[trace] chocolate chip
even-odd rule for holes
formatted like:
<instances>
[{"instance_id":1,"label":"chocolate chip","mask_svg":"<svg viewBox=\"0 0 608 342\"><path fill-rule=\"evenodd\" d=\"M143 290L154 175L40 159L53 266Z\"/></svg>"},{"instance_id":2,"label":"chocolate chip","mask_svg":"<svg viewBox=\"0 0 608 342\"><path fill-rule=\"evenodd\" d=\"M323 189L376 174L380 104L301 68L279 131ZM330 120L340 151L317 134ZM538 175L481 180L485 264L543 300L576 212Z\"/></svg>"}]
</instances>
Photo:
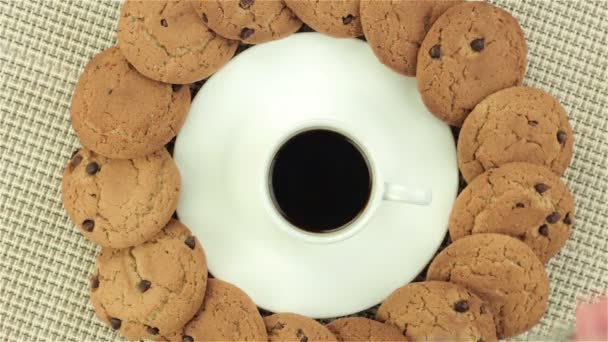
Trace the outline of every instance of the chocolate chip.
<instances>
[{"instance_id":1,"label":"chocolate chip","mask_svg":"<svg viewBox=\"0 0 608 342\"><path fill-rule=\"evenodd\" d=\"M545 224L544 224L540 226L538 230L539 234L543 236L548 236L549 234L549 227Z\"/></svg>"},{"instance_id":2,"label":"chocolate chip","mask_svg":"<svg viewBox=\"0 0 608 342\"><path fill-rule=\"evenodd\" d=\"M522 241L525 241L526 237L526 233L524 233L519 235L518 234L517 238Z\"/></svg>"},{"instance_id":3,"label":"chocolate chip","mask_svg":"<svg viewBox=\"0 0 608 342\"><path fill-rule=\"evenodd\" d=\"M70 166L72 170L75 168L82 162L83 158L81 155L77 154L74 156L73 156L70 162Z\"/></svg>"},{"instance_id":4,"label":"chocolate chip","mask_svg":"<svg viewBox=\"0 0 608 342\"><path fill-rule=\"evenodd\" d=\"M92 162L88 164L87 165L85 169L85 170L87 174L92 175L96 174L100 169L99 165L95 162Z\"/></svg>"},{"instance_id":5,"label":"chocolate chip","mask_svg":"<svg viewBox=\"0 0 608 342\"><path fill-rule=\"evenodd\" d=\"M88 232L92 232L94 230L95 224L94 220L88 219L87 219L83 221L82 226L83 229Z\"/></svg>"},{"instance_id":6,"label":"chocolate chip","mask_svg":"<svg viewBox=\"0 0 608 342\"><path fill-rule=\"evenodd\" d=\"M182 338L182 341L185 342L194 342L194 341L193 337L186 335L185 334Z\"/></svg>"},{"instance_id":7,"label":"chocolate chip","mask_svg":"<svg viewBox=\"0 0 608 342\"><path fill-rule=\"evenodd\" d=\"M478 52L482 51L485 47L485 39L483 38L473 40L470 44L471 48L475 51Z\"/></svg>"},{"instance_id":8,"label":"chocolate chip","mask_svg":"<svg viewBox=\"0 0 608 342\"><path fill-rule=\"evenodd\" d=\"M300 342L308 342L308 337L306 336L302 336L300 340Z\"/></svg>"},{"instance_id":9,"label":"chocolate chip","mask_svg":"<svg viewBox=\"0 0 608 342\"><path fill-rule=\"evenodd\" d=\"M139 290L143 293L147 291L151 286L151 282L147 280L141 280L139 284L138 285Z\"/></svg>"},{"instance_id":10,"label":"chocolate chip","mask_svg":"<svg viewBox=\"0 0 608 342\"><path fill-rule=\"evenodd\" d=\"M183 85L179 84L172 84L172 91L175 92L176 92L182 89Z\"/></svg>"},{"instance_id":11,"label":"chocolate chip","mask_svg":"<svg viewBox=\"0 0 608 342\"><path fill-rule=\"evenodd\" d=\"M255 30L250 28L245 27L241 30L240 34L240 38L244 40L245 39L249 38L250 36L254 34Z\"/></svg>"},{"instance_id":12,"label":"chocolate chip","mask_svg":"<svg viewBox=\"0 0 608 342\"><path fill-rule=\"evenodd\" d=\"M98 288L99 286L99 280L98 276L94 276L91 278L90 285L93 290Z\"/></svg>"},{"instance_id":13,"label":"chocolate chip","mask_svg":"<svg viewBox=\"0 0 608 342\"><path fill-rule=\"evenodd\" d=\"M162 25L160 26L167 27L168 27L168 23L167 23L166 19L161 19L160 24Z\"/></svg>"},{"instance_id":14,"label":"chocolate chip","mask_svg":"<svg viewBox=\"0 0 608 342\"><path fill-rule=\"evenodd\" d=\"M567 134L563 131L562 132L561 130L557 132L557 139L560 144L564 144L566 142L567 138Z\"/></svg>"},{"instance_id":15,"label":"chocolate chip","mask_svg":"<svg viewBox=\"0 0 608 342\"><path fill-rule=\"evenodd\" d=\"M538 125L538 121L533 120L529 120L528 123L528 125L532 127L536 127Z\"/></svg>"},{"instance_id":16,"label":"chocolate chip","mask_svg":"<svg viewBox=\"0 0 608 342\"><path fill-rule=\"evenodd\" d=\"M303 332L302 329L297 329L296 332L296 336L299 337L303 336Z\"/></svg>"},{"instance_id":17,"label":"chocolate chip","mask_svg":"<svg viewBox=\"0 0 608 342\"><path fill-rule=\"evenodd\" d=\"M208 18L206 14L204 12L202 15L202 19L204 23L208 23Z\"/></svg>"},{"instance_id":18,"label":"chocolate chip","mask_svg":"<svg viewBox=\"0 0 608 342\"><path fill-rule=\"evenodd\" d=\"M147 329L148 334L153 335L158 335L159 331L159 329L155 327L152 327L148 326Z\"/></svg>"},{"instance_id":19,"label":"chocolate chip","mask_svg":"<svg viewBox=\"0 0 608 342\"><path fill-rule=\"evenodd\" d=\"M434 45L429 51L430 57L433 59L439 59L441 56L441 46L439 45Z\"/></svg>"},{"instance_id":20,"label":"chocolate chip","mask_svg":"<svg viewBox=\"0 0 608 342\"><path fill-rule=\"evenodd\" d=\"M348 25L349 24L353 21L354 17L350 14L342 18L342 21L344 25Z\"/></svg>"},{"instance_id":21,"label":"chocolate chip","mask_svg":"<svg viewBox=\"0 0 608 342\"><path fill-rule=\"evenodd\" d=\"M117 318L110 318L110 322L111 326L114 330L119 330L121 328L121 324L122 324L121 320Z\"/></svg>"},{"instance_id":22,"label":"chocolate chip","mask_svg":"<svg viewBox=\"0 0 608 342\"><path fill-rule=\"evenodd\" d=\"M543 183L539 183L534 186L535 190L540 194L542 194L551 188L547 185Z\"/></svg>"},{"instance_id":23,"label":"chocolate chip","mask_svg":"<svg viewBox=\"0 0 608 342\"><path fill-rule=\"evenodd\" d=\"M194 249L195 247L195 237L193 236L189 236L184 242L190 249Z\"/></svg>"},{"instance_id":24,"label":"chocolate chip","mask_svg":"<svg viewBox=\"0 0 608 342\"><path fill-rule=\"evenodd\" d=\"M246 9L250 8L250 7L254 4L255 0L240 0L239 5L241 8Z\"/></svg>"},{"instance_id":25,"label":"chocolate chip","mask_svg":"<svg viewBox=\"0 0 608 342\"><path fill-rule=\"evenodd\" d=\"M570 216L570 213L567 213L563 221L564 224L570 225L572 224L572 220Z\"/></svg>"},{"instance_id":26,"label":"chocolate chip","mask_svg":"<svg viewBox=\"0 0 608 342\"><path fill-rule=\"evenodd\" d=\"M524 203L519 202L517 203L516 203L515 207L518 208L525 208L525 207Z\"/></svg>"},{"instance_id":27,"label":"chocolate chip","mask_svg":"<svg viewBox=\"0 0 608 342\"><path fill-rule=\"evenodd\" d=\"M469 306L467 301L465 300L461 300L454 304L454 310L457 312L461 313L465 312L469 310Z\"/></svg>"},{"instance_id":28,"label":"chocolate chip","mask_svg":"<svg viewBox=\"0 0 608 342\"><path fill-rule=\"evenodd\" d=\"M558 212L554 212L552 213L546 217L546 221L551 224L553 224L559 221L561 217L561 216Z\"/></svg>"}]
</instances>

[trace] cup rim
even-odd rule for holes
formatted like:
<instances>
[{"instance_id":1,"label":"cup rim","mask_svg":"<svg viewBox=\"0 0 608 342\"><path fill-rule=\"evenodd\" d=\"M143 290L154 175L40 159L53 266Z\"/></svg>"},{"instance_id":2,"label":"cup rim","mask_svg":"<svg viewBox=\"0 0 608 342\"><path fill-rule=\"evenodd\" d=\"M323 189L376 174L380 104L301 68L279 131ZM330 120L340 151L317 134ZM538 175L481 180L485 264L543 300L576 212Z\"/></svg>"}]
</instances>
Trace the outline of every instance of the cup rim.
<instances>
[{"instance_id":1,"label":"cup rim","mask_svg":"<svg viewBox=\"0 0 608 342\"><path fill-rule=\"evenodd\" d=\"M383 182L377 169L377 165L369 148L356 137L357 135L348 124L339 121L323 119L309 119L292 126L276 140L274 147L266 158L264 165L265 169L262 190L265 206L277 227L297 239L316 244L328 244L343 241L357 234L363 229L382 199ZM321 233L308 232L292 224L280 213L274 201L269 179L271 175L274 158L286 142L297 135L312 130L328 130L342 135L351 141L360 152L368 165L370 176L370 194L367 203L356 217L344 225L332 231Z\"/></svg>"}]
</instances>

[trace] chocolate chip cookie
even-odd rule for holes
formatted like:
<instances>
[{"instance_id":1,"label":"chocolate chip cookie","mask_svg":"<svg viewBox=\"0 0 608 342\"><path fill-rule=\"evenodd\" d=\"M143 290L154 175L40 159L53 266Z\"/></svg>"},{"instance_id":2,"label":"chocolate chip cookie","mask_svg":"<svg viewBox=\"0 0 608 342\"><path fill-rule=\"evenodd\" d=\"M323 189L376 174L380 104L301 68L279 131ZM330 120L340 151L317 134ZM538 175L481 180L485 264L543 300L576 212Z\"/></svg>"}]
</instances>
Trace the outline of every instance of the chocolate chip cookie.
<instances>
[{"instance_id":1,"label":"chocolate chip cookie","mask_svg":"<svg viewBox=\"0 0 608 342\"><path fill-rule=\"evenodd\" d=\"M194 0L193 6L203 22L220 35L229 39L239 40L248 44L257 44L282 38L296 32L302 26L302 22L287 6L283 0Z\"/></svg>"},{"instance_id":2,"label":"chocolate chip cookie","mask_svg":"<svg viewBox=\"0 0 608 342\"><path fill-rule=\"evenodd\" d=\"M497 341L495 324L491 313L486 304L476 295L463 287L448 282L428 281L429 282L412 283L396 290L385 300L378 310L376 318L380 321L397 326L403 333L408 341L445 341L449 340L464 341Z\"/></svg>"},{"instance_id":3,"label":"chocolate chip cookie","mask_svg":"<svg viewBox=\"0 0 608 342\"><path fill-rule=\"evenodd\" d=\"M207 78L219 69L233 57L238 46L237 42L223 38L208 28L197 14L192 9L193 0L159 0L153 1L127 0L123 6L118 26L118 44L125 56L139 72L148 77L163 82L177 84L188 84Z\"/></svg>"},{"instance_id":4,"label":"chocolate chip cookie","mask_svg":"<svg viewBox=\"0 0 608 342\"><path fill-rule=\"evenodd\" d=\"M535 253L545 263L561 249L569 238L574 219L574 202L572 194L560 178L545 167L527 163L510 163L498 168L490 170L476 178L457 198L453 207L449 222L450 237L454 241L472 234L487 233L497 233L509 235L526 243Z\"/></svg>"},{"instance_id":5,"label":"chocolate chip cookie","mask_svg":"<svg viewBox=\"0 0 608 342\"><path fill-rule=\"evenodd\" d=\"M64 207L72 220L86 238L104 247L123 248L140 244L156 235L169 221L177 206L180 189L180 175L176 165L166 150L162 149L147 156L133 159L109 159L86 149L80 149L70 160L64 171L62 187Z\"/></svg>"},{"instance_id":6,"label":"chocolate chip cookie","mask_svg":"<svg viewBox=\"0 0 608 342\"><path fill-rule=\"evenodd\" d=\"M290 313L278 313L264 318L264 321L270 342L292 341L309 342L337 341L336 337L324 326L312 319L301 315Z\"/></svg>"},{"instance_id":7,"label":"chocolate chip cookie","mask_svg":"<svg viewBox=\"0 0 608 342\"><path fill-rule=\"evenodd\" d=\"M380 61L398 73L409 76L415 76L419 48L427 32L438 17L449 8L462 2L462 0L395 0L389 1L367 0L361 0L361 19L364 33L367 41Z\"/></svg>"},{"instance_id":8,"label":"chocolate chip cookie","mask_svg":"<svg viewBox=\"0 0 608 342\"><path fill-rule=\"evenodd\" d=\"M527 65L527 47L523 32L516 19L504 10L485 2L467 2L451 7L437 19L422 42L418 54L417 75L418 85L423 101L431 112L443 121L455 126L461 126L464 120L477 104L489 95L505 88L521 85Z\"/></svg>"},{"instance_id":9,"label":"chocolate chip cookie","mask_svg":"<svg viewBox=\"0 0 608 342\"><path fill-rule=\"evenodd\" d=\"M170 336L165 336L165 340L180 342L187 341L267 341L268 338L263 320L255 304L248 295L234 285L215 279L209 279L203 304L194 318L178 331Z\"/></svg>"},{"instance_id":10,"label":"chocolate chip cookie","mask_svg":"<svg viewBox=\"0 0 608 342\"><path fill-rule=\"evenodd\" d=\"M469 182L486 170L511 162L527 162L546 166L558 175L562 175L569 164L572 156L574 135L565 111L557 99L542 90L528 87L513 87L492 94L478 104L465 121L460 132L458 146L459 166L464 178Z\"/></svg>"},{"instance_id":11,"label":"chocolate chip cookie","mask_svg":"<svg viewBox=\"0 0 608 342\"><path fill-rule=\"evenodd\" d=\"M363 35L359 13L359 0L330 0L326 1L306 0L285 0L287 5L303 22L316 31L331 36L339 38L356 37Z\"/></svg>"},{"instance_id":12,"label":"chocolate chip cookie","mask_svg":"<svg viewBox=\"0 0 608 342\"><path fill-rule=\"evenodd\" d=\"M354 342L359 341L382 342L387 341L408 341L398 328L392 325L382 323L369 319L361 317L348 317L335 320L325 326L337 337L338 341L350 341Z\"/></svg>"},{"instance_id":13,"label":"chocolate chip cookie","mask_svg":"<svg viewBox=\"0 0 608 342\"><path fill-rule=\"evenodd\" d=\"M81 142L85 147L109 158L128 159L142 157L163 148L177 133L181 129L190 107L190 87L172 87L171 85L155 81L141 75L125 59L118 48L114 47L97 54L87 65L76 86L71 105L71 123Z\"/></svg>"},{"instance_id":14,"label":"chocolate chip cookie","mask_svg":"<svg viewBox=\"0 0 608 342\"><path fill-rule=\"evenodd\" d=\"M427 274L427 280L447 281L464 286L485 301L494 317L497 329L498 338L503 339L523 333L533 327L542 317L547 307L549 291L549 281L543 264L529 247L522 242L506 235L494 234L475 234L455 241L445 249L432 261Z\"/></svg>"},{"instance_id":15,"label":"chocolate chip cookie","mask_svg":"<svg viewBox=\"0 0 608 342\"><path fill-rule=\"evenodd\" d=\"M163 335L170 334L182 327L193 317L203 302L207 280L207 267L204 252L199 242L183 224L173 220L158 234L150 240L138 246L122 249L103 249L97 259L96 266L97 270L91 281L91 300L98 317L123 336L131 340L148 339L156 339Z\"/></svg>"}]
</instances>

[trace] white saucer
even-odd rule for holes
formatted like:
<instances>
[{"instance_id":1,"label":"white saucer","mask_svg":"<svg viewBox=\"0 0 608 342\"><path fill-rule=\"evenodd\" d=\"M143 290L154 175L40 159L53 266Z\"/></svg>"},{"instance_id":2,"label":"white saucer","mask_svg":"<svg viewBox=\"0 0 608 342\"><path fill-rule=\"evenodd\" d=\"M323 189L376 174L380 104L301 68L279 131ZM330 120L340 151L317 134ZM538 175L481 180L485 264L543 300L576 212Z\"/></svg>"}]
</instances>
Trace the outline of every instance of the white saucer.
<instances>
[{"instance_id":1,"label":"white saucer","mask_svg":"<svg viewBox=\"0 0 608 342\"><path fill-rule=\"evenodd\" d=\"M176 143L174 156L182 175L182 190L178 211L179 218L193 230L205 248L210 272L216 277L235 284L247 292L260 307L275 312L294 312L317 318L329 318L358 312L381 302L395 289L413 280L431 259L446 234L448 217L457 192L458 175L454 140L449 127L428 113L419 96L415 79L400 76L379 63L367 43L354 39L335 39L315 33L301 33L281 40L254 46L236 57L206 83L194 100L191 111ZM425 206L379 200L359 229L340 235L320 238L297 232L276 213L268 194L268 172L273 153L285 138L306 127L319 125L335 127L362 143L373 159L376 170L385 182L428 189L432 192L432 202Z\"/></svg>"}]
</instances>

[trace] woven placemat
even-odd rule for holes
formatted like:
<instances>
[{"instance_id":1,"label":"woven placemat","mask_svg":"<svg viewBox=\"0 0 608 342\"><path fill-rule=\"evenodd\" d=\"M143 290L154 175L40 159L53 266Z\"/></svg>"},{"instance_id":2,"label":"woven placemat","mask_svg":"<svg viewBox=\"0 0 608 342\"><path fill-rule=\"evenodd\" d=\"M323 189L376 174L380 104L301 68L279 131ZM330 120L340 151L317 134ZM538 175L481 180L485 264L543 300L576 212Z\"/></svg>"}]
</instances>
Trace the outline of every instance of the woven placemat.
<instances>
[{"instance_id":1,"label":"woven placemat","mask_svg":"<svg viewBox=\"0 0 608 342\"><path fill-rule=\"evenodd\" d=\"M79 144L69 124L69 107L72 90L81 70L92 56L115 42L115 29L120 7L119 1L87 0L0 0L0 341L83 341L120 339L112 331L98 322L88 301L89 280L97 249L76 231L62 209L60 189L62 170L67 159ZM564 250L548 266L552 287L549 310L542 321L534 330L519 338L533 340L553 340L572 326L577 298L602 292L608 285L608 46L608 0L495 0L497 4L513 13L524 28L529 45L530 64L526 84L547 90L561 100L568 112L576 135L574 161L564 177L577 199L576 224L571 238Z\"/></svg>"}]
</instances>

